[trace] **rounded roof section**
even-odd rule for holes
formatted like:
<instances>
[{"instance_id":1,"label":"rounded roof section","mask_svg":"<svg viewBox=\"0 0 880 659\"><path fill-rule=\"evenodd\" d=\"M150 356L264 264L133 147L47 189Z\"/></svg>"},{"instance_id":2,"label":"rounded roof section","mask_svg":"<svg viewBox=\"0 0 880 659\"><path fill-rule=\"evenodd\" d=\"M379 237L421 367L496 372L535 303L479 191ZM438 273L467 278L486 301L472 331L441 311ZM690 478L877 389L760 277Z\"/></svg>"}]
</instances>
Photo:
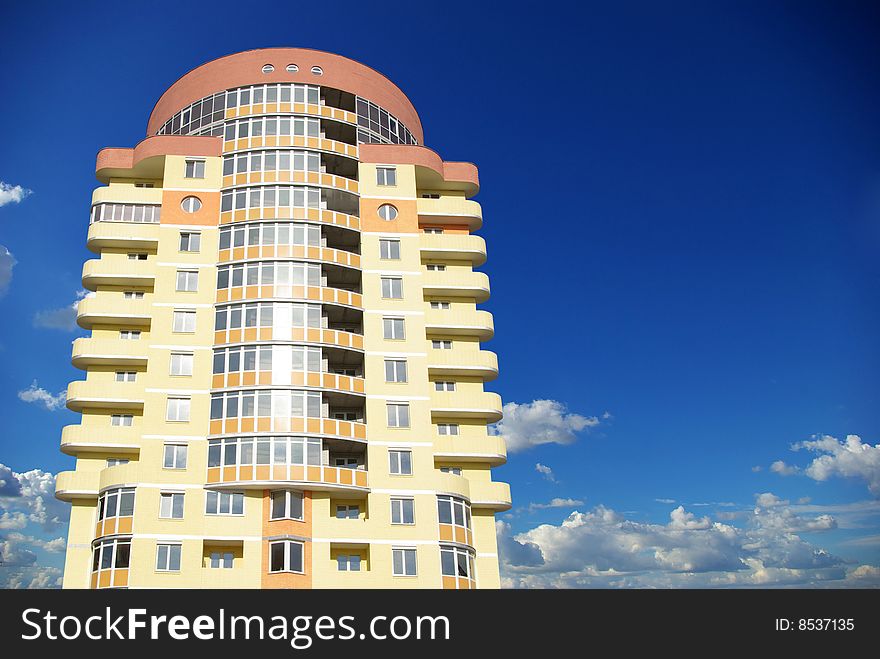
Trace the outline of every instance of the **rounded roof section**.
<instances>
[{"instance_id":1,"label":"rounded roof section","mask_svg":"<svg viewBox=\"0 0 880 659\"><path fill-rule=\"evenodd\" d=\"M300 48L266 48L235 53L213 60L190 71L177 80L158 100L149 118L147 134L152 136L173 115L197 100L226 89L262 83L294 82L304 84L314 84L339 89L370 100L387 110L403 123L421 143L423 139L422 126L415 108L402 91L386 77L374 69L346 57L322 51ZM320 67L324 73L318 77L310 71L314 67ZM274 65L274 71L263 73L263 67L268 64ZM288 64L297 64L298 70L294 72L287 71Z\"/></svg>"}]
</instances>

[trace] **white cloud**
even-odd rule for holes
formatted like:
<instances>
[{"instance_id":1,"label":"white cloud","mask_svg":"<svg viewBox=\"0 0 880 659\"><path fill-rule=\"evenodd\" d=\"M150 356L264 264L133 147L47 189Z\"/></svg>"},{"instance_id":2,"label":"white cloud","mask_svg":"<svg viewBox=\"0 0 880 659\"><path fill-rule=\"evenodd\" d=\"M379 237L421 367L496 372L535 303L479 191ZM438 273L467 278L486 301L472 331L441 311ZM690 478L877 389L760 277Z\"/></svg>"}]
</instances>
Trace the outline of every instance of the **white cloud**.
<instances>
[{"instance_id":1,"label":"white cloud","mask_svg":"<svg viewBox=\"0 0 880 659\"><path fill-rule=\"evenodd\" d=\"M797 534L802 531L817 532L833 529L836 522L832 516L807 517L796 514L779 497L766 492L755 499L757 504L741 528L696 516L680 506L673 510L667 524L653 524L634 521L601 505L588 512L573 511L560 525L545 524L512 536L509 524L497 523L504 585L510 587L729 587L797 585L851 585L856 578L861 585L880 585L880 576L869 569L848 572L843 560L803 540Z\"/></svg>"},{"instance_id":2,"label":"white cloud","mask_svg":"<svg viewBox=\"0 0 880 659\"><path fill-rule=\"evenodd\" d=\"M557 479L556 479L552 469L548 466L544 465L540 463L536 463L535 470L539 473L547 480L553 483L558 483Z\"/></svg>"},{"instance_id":3,"label":"white cloud","mask_svg":"<svg viewBox=\"0 0 880 659\"><path fill-rule=\"evenodd\" d=\"M567 412L566 408L562 403L552 400L535 400L530 403L519 404L513 402L505 404L503 408L504 418L494 426L494 433L503 437L510 452L522 451L539 445L552 443L566 445L574 443L577 439L577 433L600 424L598 417L586 417L579 414Z\"/></svg>"},{"instance_id":4,"label":"white cloud","mask_svg":"<svg viewBox=\"0 0 880 659\"><path fill-rule=\"evenodd\" d=\"M828 434L813 440L798 443L791 446L794 451L805 450L818 455L803 471L807 476L817 481L825 481L834 476L864 480L873 495L880 497L880 444L874 445L863 443L858 435L848 435L844 441L840 441Z\"/></svg>"},{"instance_id":5,"label":"white cloud","mask_svg":"<svg viewBox=\"0 0 880 659\"><path fill-rule=\"evenodd\" d=\"M62 391L55 395L52 394L38 385L35 379L27 389L18 392L19 399L25 402L42 404L48 411L55 411L64 407L66 400L66 391Z\"/></svg>"},{"instance_id":6,"label":"white cloud","mask_svg":"<svg viewBox=\"0 0 880 659\"><path fill-rule=\"evenodd\" d=\"M20 203L23 199L32 194L32 191L19 185L13 185L0 181L0 207L10 203Z\"/></svg>"},{"instance_id":7,"label":"white cloud","mask_svg":"<svg viewBox=\"0 0 880 659\"><path fill-rule=\"evenodd\" d=\"M37 566L33 567L14 570L8 577L4 587L12 589L36 589L61 588L62 584L62 572L60 568L52 566Z\"/></svg>"},{"instance_id":8,"label":"white cloud","mask_svg":"<svg viewBox=\"0 0 880 659\"><path fill-rule=\"evenodd\" d=\"M13 269L17 262L14 257L8 249L0 244L0 298L7 293L13 277Z\"/></svg>"},{"instance_id":9,"label":"white cloud","mask_svg":"<svg viewBox=\"0 0 880 659\"><path fill-rule=\"evenodd\" d=\"M93 297L96 293L83 290L76 293L76 300L69 305L59 308L40 311L35 314L33 320L33 326L42 328L57 329L67 331L77 331L79 328L76 322L78 305L81 300L86 298Z\"/></svg>"},{"instance_id":10,"label":"white cloud","mask_svg":"<svg viewBox=\"0 0 880 659\"><path fill-rule=\"evenodd\" d=\"M675 499L667 498L655 498L654 501L659 503L668 504L675 504L676 500Z\"/></svg>"},{"instance_id":11,"label":"white cloud","mask_svg":"<svg viewBox=\"0 0 880 659\"><path fill-rule=\"evenodd\" d=\"M572 508L585 504L582 500L570 498L562 498L556 497L545 503L530 503L528 507L529 512L532 512L536 510L559 508Z\"/></svg>"},{"instance_id":12,"label":"white cloud","mask_svg":"<svg viewBox=\"0 0 880 659\"><path fill-rule=\"evenodd\" d=\"M797 474L800 470L797 466L787 465L783 460L777 460L770 465L770 471L783 476L788 476Z\"/></svg>"}]
</instances>

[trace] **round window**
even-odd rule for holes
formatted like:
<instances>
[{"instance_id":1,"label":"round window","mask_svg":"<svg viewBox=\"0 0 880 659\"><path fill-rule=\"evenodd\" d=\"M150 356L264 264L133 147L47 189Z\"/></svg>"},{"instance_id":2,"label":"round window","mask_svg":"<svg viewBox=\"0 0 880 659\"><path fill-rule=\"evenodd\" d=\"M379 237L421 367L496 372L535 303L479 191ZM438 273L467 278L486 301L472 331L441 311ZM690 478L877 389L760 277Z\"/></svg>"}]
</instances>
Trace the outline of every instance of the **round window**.
<instances>
[{"instance_id":1,"label":"round window","mask_svg":"<svg viewBox=\"0 0 880 659\"><path fill-rule=\"evenodd\" d=\"M293 73L298 72L299 68L296 64L288 64L286 68L287 72Z\"/></svg>"},{"instance_id":2,"label":"round window","mask_svg":"<svg viewBox=\"0 0 880 659\"><path fill-rule=\"evenodd\" d=\"M265 75L274 71L274 66L271 64L267 64L262 67L262 71Z\"/></svg>"},{"instance_id":3,"label":"round window","mask_svg":"<svg viewBox=\"0 0 880 659\"><path fill-rule=\"evenodd\" d=\"M199 210L202 206L202 201L197 197L193 196L189 196L182 199L181 206L184 211L188 213L193 213Z\"/></svg>"},{"instance_id":4,"label":"round window","mask_svg":"<svg viewBox=\"0 0 880 659\"><path fill-rule=\"evenodd\" d=\"M313 66L311 69L311 73L319 76L323 74L323 70L321 67L317 66Z\"/></svg>"},{"instance_id":5,"label":"round window","mask_svg":"<svg viewBox=\"0 0 880 659\"><path fill-rule=\"evenodd\" d=\"M384 204L379 206L377 210L378 214L383 220L390 221L396 219L398 212L397 208L395 206L388 204Z\"/></svg>"}]
</instances>

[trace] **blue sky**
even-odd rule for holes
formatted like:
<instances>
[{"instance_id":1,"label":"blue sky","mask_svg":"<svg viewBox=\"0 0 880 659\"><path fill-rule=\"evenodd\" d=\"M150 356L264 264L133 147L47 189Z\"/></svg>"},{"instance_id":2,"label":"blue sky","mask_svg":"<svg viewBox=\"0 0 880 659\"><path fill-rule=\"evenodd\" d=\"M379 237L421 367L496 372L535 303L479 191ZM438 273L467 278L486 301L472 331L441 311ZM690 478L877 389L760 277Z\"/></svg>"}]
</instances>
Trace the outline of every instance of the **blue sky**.
<instances>
[{"instance_id":1,"label":"blue sky","mask_svg":"<svg viewBox=\"0 0 880 659\"><path fill-rule=\"evenodd\" d=\"M0 568L0 585L51 585L57 581L64 508L48 499L50 475L73 465L58 449L61 426L78 421L53 398L81 374L69 364L70 342L83 331L65 329L80 286L95 154L103 146L131 146L143 138L149 111L166 87L191 68L232 51L279 45L319 48L352 57L383 71L405 91L421 114L427 143L447 159L478 163L493 296L484 307L494 313L502 376L490 385L512 404L501 430L518 449L494 476L513 487L514 510L499 519L507 586L880 585L880 375L878 286L880 234L879 10L866 3L761 2L575 3L528 4L448 3L441 12L416 4L390 11L342 1L332 16L318 6L275 2L244 10L236 4L153 3L136 7L87 3L45 5L41 12L18 2L4 9L0 121L6 128L0 162L0 286L7 290L0 299L0 406L7 428L0 444L0 546L20 555L19 567Z\"/></svg>"}]
</instances>

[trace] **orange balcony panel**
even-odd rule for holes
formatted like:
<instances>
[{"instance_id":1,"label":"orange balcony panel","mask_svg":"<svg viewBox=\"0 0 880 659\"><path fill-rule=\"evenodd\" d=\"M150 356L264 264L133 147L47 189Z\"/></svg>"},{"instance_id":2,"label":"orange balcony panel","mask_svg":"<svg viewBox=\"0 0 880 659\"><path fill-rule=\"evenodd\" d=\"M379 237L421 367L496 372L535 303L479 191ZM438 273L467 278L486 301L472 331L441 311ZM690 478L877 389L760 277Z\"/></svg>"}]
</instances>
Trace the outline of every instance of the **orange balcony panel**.
<instances>
[{"instance_id":1,"label":"orange balcony panel","mask_svg":"<svg viewBox=\"0 0 880 659\"><path fill-rule=\"evenodd\" d=\"M443 589L457 589L456 577L443 576L442 581Z\"/></svg>"},{"instance_id":2,"label":"orange balcony panel","mask_svg":"<svg viewBox=\"0 0 880 659\"><path fill-rule=\"evenodd\" d=\"M454 536L453 532L453 528L450 524L441 523L439 526L439 536L441 541L446 541L448 542L453 541Z\"/></svg>"}]
</instances>

